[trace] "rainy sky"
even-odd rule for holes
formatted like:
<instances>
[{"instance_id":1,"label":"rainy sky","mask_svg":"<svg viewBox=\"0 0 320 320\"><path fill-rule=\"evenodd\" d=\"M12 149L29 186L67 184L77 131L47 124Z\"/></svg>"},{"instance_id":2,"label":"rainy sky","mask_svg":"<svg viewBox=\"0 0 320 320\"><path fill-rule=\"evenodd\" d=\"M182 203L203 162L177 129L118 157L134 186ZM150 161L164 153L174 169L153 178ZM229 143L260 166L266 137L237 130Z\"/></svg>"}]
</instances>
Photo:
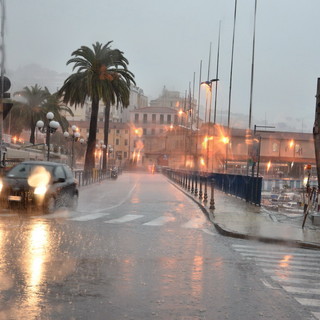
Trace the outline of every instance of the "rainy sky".
<instances>
[{"instance_id":1,"label":"rainy sky","mask_svg":"<svg viewBox=\"0 0 320 320\"><path fill-rule=\"evenodd\" d=\"M123 0L119 1L101 0L86 1L82 0L6 0L6 26L5 31L6 69L17 77L17 70L31 64L36 64L45 69L59 73L69 73L73 70L66 63L72 52L82 45L90 46L97 41L104 43L113 40L112 47L122 50L129 61L129 68L134 73L137 84L150 100L158 97L165 85L167 89L179 91L183 96L195 77L196 97L198 85L200 60L202 60L202 80L207 80L210 41L212 45L210 77L215 79L219 22L221 20L221 35L217 115L227 113L230 78L230 72L234 9L234 0L204 0L200 1L182 0ZM268 125L282 122L300 131L311 132L314 119L316 85L320 72L320 60L319 23L320 0L258 0L256 27L255 66L253 93L253 124ZM234 58L231 105L231 125L236 125L237 118L236 114L248 115L249 111L254 15L254 0L238 0L235 35ZM51 83L41 83L41 79L36 79L39 85L50 87Z\"/></svg>"}]
</instances>

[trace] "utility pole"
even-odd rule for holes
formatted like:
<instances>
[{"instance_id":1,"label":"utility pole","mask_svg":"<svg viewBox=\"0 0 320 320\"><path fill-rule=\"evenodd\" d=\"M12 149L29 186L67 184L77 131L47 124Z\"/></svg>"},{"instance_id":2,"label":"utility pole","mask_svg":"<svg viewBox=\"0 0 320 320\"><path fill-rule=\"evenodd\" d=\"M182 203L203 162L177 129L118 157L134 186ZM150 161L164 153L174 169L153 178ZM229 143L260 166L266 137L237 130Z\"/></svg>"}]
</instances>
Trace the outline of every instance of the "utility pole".
<instances>
[{"instance_id":1,"label":"utility pole","mask_svg":"<svg viewBox=\"0 0 320 320\"><path fill-rule=\"evenodd\" d=\"M315 151L316 166L318 182L318 188L319 190L320 178L320 77L319 79L318 77L317 82L316 104L315 118L313 130L314 143Z\"/></svg>"}]
</instances>

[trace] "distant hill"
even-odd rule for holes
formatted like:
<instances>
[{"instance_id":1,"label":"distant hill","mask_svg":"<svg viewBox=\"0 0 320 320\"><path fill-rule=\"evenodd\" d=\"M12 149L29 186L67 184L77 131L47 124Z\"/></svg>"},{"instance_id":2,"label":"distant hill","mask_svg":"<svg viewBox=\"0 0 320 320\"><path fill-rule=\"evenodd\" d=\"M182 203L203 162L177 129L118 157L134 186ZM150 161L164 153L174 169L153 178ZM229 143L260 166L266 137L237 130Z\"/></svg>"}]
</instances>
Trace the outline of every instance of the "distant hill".
<instances>
[{"instance_id":1,"label":"distant hill","mask_svg":"<svg viewBox=\"0 0 320 320\"><path fill-rule=\"evenodd\" d=\"M16 70L8 70L7 75L11 81L11 87L10 92L20 91L24 86L33 86L37 84L42 87L47 87L51 93L55 92L59 88L61 87L64 81L68 77L68 73L58 73L54 71L40 66L36 64L32 64L17 68Z\"/></svg>"}]
</instances>

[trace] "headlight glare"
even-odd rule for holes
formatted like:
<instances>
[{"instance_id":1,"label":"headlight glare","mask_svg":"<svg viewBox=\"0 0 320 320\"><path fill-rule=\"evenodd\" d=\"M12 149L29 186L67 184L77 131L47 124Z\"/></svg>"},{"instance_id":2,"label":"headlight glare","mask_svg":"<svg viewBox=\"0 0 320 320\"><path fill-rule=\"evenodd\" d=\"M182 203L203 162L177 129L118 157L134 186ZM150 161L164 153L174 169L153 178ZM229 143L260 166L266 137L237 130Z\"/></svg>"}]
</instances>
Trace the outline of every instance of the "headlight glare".
<instances>
[{"instance_id":1,"label":"headlight glare","mask_svg":"<svg viewBox=\"0 0 320 320\"><path fill-rule=\"evenodd\" d=\"M41 185L37 187L34 189L34 194L37 195L44 195L47 191L47 186L43 185Z\"/></svg>"}]
</instances>

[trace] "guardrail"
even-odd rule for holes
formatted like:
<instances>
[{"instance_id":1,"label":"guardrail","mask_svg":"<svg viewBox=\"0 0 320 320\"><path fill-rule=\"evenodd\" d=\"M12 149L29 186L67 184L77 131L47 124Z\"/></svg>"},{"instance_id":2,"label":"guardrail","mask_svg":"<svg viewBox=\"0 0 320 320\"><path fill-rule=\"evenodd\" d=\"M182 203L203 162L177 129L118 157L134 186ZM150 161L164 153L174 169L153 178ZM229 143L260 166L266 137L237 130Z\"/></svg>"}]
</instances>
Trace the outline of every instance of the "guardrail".
<instances>
[{"instance_id":1,"label":"guardrail","mask_svg":"<svg viewBox=\"0 0 320 320\"><path fill-rule=\"evenodd\" d=\"M164 169L163 172L169 178L180 185L205 202L208 200L208 188L211 188L211 193L213 193L213 189L217 188L225 193L230 194L243 199L247 202L260 206L261 200L262 178L238 175L228 174L213 173L190 171L182 170ZM210 206L214 206L214 202L213 195L211 195Z\"/></svg>"},{"instance_id":2,"label":"guardrail","mask_svg":"<svg viewBox=\"0 0 320 320\"><path fill-rule=\"evenodd\" d=\"M106 179L110 179L111 177L111 169L106 170L98 169L92 169L91 171L77 170L73 171L74 175L74 177L78 180L79 186L84 186L98 182L99 182ZM122 169L118 168L118 174L122 174Z\"/></svg>"}]
</instances>

